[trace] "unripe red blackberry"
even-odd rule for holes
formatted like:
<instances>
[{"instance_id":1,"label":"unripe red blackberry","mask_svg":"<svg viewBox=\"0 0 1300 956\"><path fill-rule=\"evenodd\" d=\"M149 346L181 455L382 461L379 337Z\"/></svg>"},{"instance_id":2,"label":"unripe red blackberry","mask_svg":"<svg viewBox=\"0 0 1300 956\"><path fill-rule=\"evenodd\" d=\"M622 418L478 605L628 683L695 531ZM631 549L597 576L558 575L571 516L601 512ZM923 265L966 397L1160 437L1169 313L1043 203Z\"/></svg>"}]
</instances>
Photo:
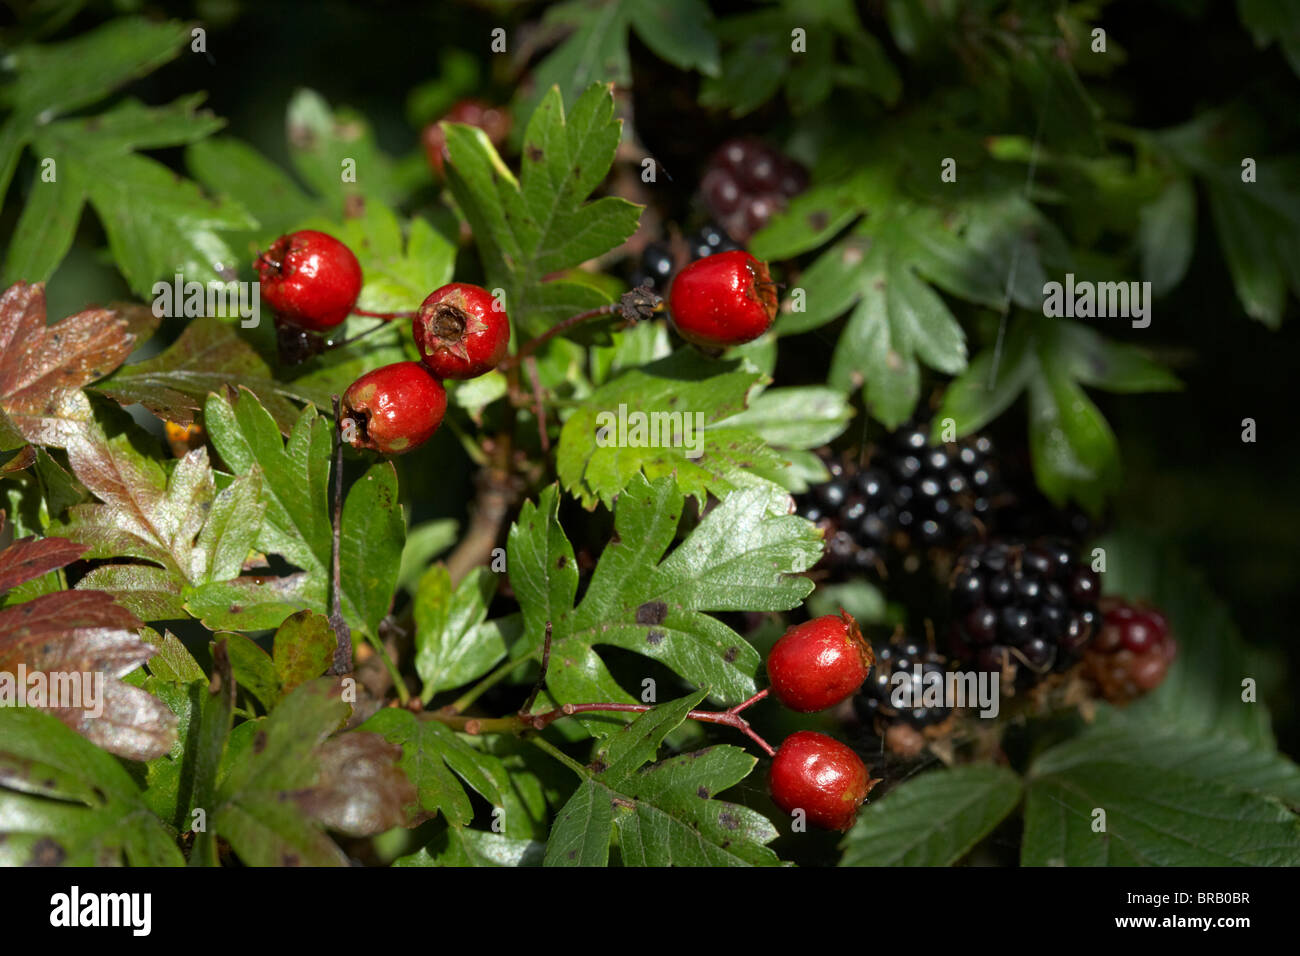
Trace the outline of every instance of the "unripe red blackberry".
<instances>
[{"instance_id":1,"label":"unripe red blackberry","mask_svg":"<svg viewBox=\"0 0 1300 956\"><path fill-rule=\"evenodd\" d=\"M443 121L470 125L482 129L494 146L500 146L509 134L511 123L509 109L494 106L481 100L469 98L459 101L438 120L424 127L422 138L429 164L437 175L442 176L447 155L446 136L440 125Z\"/></svg>"},{"instance_id":2,"label":"unripe red blackberry","mask_svg":"<svg viewBox=\"0 0 1300 956\"><path fill-rule=\"evenodd\" d=\"M743 243L766 224L772 215L784 208L788 200L805 189L808 182L807 172L801 165L759 139L743 138L726 141L711 157L700 182L700 195L707 210L734 240Z\"/></svg>"},{"instance_id":3,"label":"unripe red blackberry","mask_svg":"<svg viewBox=\"0 0 1300 956\"><path fill-rule=\"evenodd\" d=\"M1164 679L1177 653L1177 644L1162 613L1143 604L1133 604L1118 598L1102 598L1100 605L1103 621L1100 631L1084 653L1084 672L1105 700L1117 704L1127 703L1156 688Z\"/></svg>"}]
</instances>

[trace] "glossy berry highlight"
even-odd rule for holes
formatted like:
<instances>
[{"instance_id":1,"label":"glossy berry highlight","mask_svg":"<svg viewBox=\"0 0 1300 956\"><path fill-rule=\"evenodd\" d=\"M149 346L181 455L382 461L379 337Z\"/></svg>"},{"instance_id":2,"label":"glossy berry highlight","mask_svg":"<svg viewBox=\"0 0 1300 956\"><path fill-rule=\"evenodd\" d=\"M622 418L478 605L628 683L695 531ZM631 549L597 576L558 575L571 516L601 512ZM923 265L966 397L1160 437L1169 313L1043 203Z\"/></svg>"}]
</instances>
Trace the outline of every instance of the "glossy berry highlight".
<instances>
[{"instance_id":1,"label":"glossy berry highlight","mask_svg":"<svg viewBox=\"0 0 1300 956\"><path fill-rule=\"evenodd\" d=\"M752 341L769 329L777 314L778 298L767 265L743 250L718 253L691 263L680 271L671 284L669 304L673 325L684 339L698 346L716 349Z\"/></svg>"},{"instance_id":2,"label":"glossy berry highlight","mask_svg":"<svg viewBox=\"0 0 1300 956\"><path fill-rule=\"evenodd\" d=\"M400 362L368 372L349 386L342 399L342 426L344 439L354 447L392 455L408 453L423 444L435 433L442 421L446 410L446 391L422 364L415 362Z\"/></svg>"},{"instance_id":3,"label":"glossy berry highlight","mask_svg":"<svg viewBox=\"0 0 1300 956\"><path fill-rule=\"evenodd\" d=\"M787 738L776 752L769 775L769 787L774 802L788 814L803 811L808 822L822 828L844 831L851 827L861 804L878 781L870 778L867 768L852 749L828 736L812 731L799 731Z\"/></svg>"},{"instance_id":4,"label":"glossy berry highlight","mask_svg":"<svg viewBox=\"0 0 1300 956\"><path fill-rule=\"evenodd\" d=\"M346 244L327 234L313 230L302 230L279 237L254 263L259 276L260 294L283 322L312 331L322 331L341 324L352 311L361 290L362 272L359 262Z\"/></svg>"},{"instance_id":5,"label":"glossy berry highlight","mask_svg":"<svg viewBox=\"0 0 1300 956\"><path fill-rule=\"evenodd\" d=\"M494 369L506 356L510 335L509 319L505 309L499 308L493 295L480 286L464 283L451 283L436 290L425 299L413 322L413 335L424 364L439 379L470 379Z\"/></svg>"},{"instance_id":6,"label":"glossy berry highlight","mask_svg":"<svg viewBox=\"0 0 1300 956\"><path fill-rule=\"evenodd\" d=\"M874 660L871 647L863 638L854 618L842 610L839 615L827 615L789 628L770 650L767 661L767 670L773 694L786 706L799 712L810 713L829 708L853 695L866 680Z\"/></svg>"}]
</instances>

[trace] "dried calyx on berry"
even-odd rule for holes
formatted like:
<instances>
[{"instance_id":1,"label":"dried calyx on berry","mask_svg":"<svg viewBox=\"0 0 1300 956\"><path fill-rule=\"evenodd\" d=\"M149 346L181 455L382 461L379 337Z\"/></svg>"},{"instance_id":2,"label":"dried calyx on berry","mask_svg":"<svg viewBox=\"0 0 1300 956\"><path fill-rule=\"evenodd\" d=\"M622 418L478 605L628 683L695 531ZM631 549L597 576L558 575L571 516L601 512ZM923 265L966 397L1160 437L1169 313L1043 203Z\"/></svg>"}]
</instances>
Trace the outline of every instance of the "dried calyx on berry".
<instances>
[{"instance_id":1,"label":"dried calyx on berry","mask_svg":"<svg viewBox=\"0 0 1300 956\"><path fill-rule=\"evenodd\" d=\"M416 362L400 362L368 372L351 384L343 396L340 423L343 439L355 448L363 448L386 454L403 454L415 449L431 438L443 420L446 408L446 391L424 366Z\"/></svg>"},{"instance_id":2,"label":"dried calyx on berry","mask_svg":"<svg viewBox=\"0 0 1300 956\"><path fill-rule=\"evenodd\" d=\"M1102 697L1111 703L1125 704L1154 689L1162 683L1177 653L1177 643L1162 612L1141 603L1131 603L1118 598L1103 598L1100 603L1103 622L1099 633L1086 650L1084 657L1084 673Z\"/></svg>"},{"instance_id":3,"label":"dried calyx on berry","mask_svg":"<svg viewBox=\"0 0 1300 956\"><path fill-rule=\"evenodd\" d=\"M495 368L506 356L510 335L510 323L506 311L485 288L467 283L451 283L436 290L425 299L412 324L414 339L423 361L432 373L441 379L466 379L479 376Z\"/></svg>"},{"instance_id":4,"label":"dried calyx on berry","mask_svg":"<svg viewBox=\"0 0 1300 956\"><path fill-rule=\"evenodd\" d=\"M823 563L829 570L844 572L881 572L895 556L906 556L922 548L956 548L989 530L1001 488L991 440L979 435L944 444L930 443L928 426L915 423L906 425L862 456L867 465L829 461L831 478L797 497L797 513L824 528L827 551Z\"/></svg>"},{"instance_id":5,"label":"dried calyx on berry","mask_svg":"<svg viewBox=\"0 0 1300 956\"><path fill-rule=\"evenodd\" d=\"M1100 627L1100 577L1087 565L1079 561L1068 543L1046 539L1031 543L996 540L975 544L960 556L950 582L952 654L984 671L1001 673L1003 694L1031 687L1053 672L1064 672L1077 662Z\"/></svg>"}]
</instances>

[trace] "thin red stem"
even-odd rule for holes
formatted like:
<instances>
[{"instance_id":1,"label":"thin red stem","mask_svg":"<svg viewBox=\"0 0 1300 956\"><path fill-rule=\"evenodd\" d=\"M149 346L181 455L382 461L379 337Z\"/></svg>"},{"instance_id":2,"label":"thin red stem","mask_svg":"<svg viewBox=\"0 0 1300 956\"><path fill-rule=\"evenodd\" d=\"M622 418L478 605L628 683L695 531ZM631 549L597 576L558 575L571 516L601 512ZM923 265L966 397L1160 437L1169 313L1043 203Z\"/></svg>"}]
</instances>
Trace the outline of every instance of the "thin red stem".
<instances>
[{"instance_id":1,"label":"thin red stem","mask_svg":"<svg viewBox=\"0 0 1300 956\"><path fill-rule=\"evenodd\" d=\"M414 319L418 314L418 310L414 311L378 312L354 308L351 314L367 317L380 318L385 320L400 319Z\"/></svg>"},{"instance_id":2,"label":"thin red stem","mask_svg":"<svg viewBox=\"0 0 1300 956\"><path fill-rule=\"evenodd\" d=\"M508 357L499 364L498 369L504 370L518 364L551 339L566 332L589 319L612 314L620 310L619 302L610 304L580 313L563 320L540 335L524 343L514 355Z\"/></svg>"}]
</instances>

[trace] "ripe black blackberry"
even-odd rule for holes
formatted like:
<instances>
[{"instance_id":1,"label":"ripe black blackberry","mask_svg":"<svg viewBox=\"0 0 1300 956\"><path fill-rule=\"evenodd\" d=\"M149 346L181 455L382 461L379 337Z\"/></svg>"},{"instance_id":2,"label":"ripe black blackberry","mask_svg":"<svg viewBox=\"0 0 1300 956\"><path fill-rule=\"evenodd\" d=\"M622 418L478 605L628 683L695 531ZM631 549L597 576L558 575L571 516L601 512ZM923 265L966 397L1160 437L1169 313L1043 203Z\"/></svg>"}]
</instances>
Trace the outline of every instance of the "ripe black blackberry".
<instances>
[{"instance_id":1,"label":"ripe black blackberry","mask_svg":"<svg viewBox=\"0 0 1300 956\"><path fill-rule=\"evenodd\" d=\"M636 266L629 275L629 283L634 288L644 285L661 294L667 289L669 280L675 269L675 262L669 245L664 242L651 242L646 245Z\"/></svg>"},{"instance_id":2,"label":"ripe black blackberry","mask_svg":"<svg viewBox=\"0 0 1300 956\"><path fill-rule=\"evenodd\" d=\"M873 449L866 469L831 464L832 478L798 499L800 514L824 527L827 544L826 564L832 569L855 571L880 570L892 557L934 547L958 547L989 528L993 505L1001 490L990 439L976 435L955 443L930 445L927 426L912 424L899 429L886 443Z\"/></svg>"},{"instance_id":3,"label":"ripe black blackberry","mask_svg":"<svg viewBox=\"0 0 1300 956\"><path fill-rule=\"evenodd\" d=\"M1077 662L1100 626L1098 575L1077 559L1071 547L1058 540L1043 539L1032 543L996 540L981 542L967 549L959 559L950 583L952 656L983 670L1002 673L1004 692L1032 687L1050 673L1064 671Z\"/></svg>"},{"instance_id":4,"label":"ripe black blackberry","mask_svg":"<svg viewBox=\"0 0 1300 956\"><path fill-rule=\"evenodd\" d=\"M687 239L692 261L704 258L720 252L740 250L742 247L731 239L719 225L711 221L703 226Z\"/></svg>"},{"instance_id":5,"label":"ripe black blackberry","mask_svg":"<svg viewBox=\"0 0 1300 956\"><path fill-rule=\"evenodd\" d=\"M936 673L942 681L948 669L946 656L913 640L896 639L875 650L875 663L870 675L853 699L854 710L859 720L883 735L891 724L907 724L919 730L943 723L952 713L952 707L924 705L924 692ZM921 683L917 683L916 670L920 667Z\"/></svg>"}]
</instances>

